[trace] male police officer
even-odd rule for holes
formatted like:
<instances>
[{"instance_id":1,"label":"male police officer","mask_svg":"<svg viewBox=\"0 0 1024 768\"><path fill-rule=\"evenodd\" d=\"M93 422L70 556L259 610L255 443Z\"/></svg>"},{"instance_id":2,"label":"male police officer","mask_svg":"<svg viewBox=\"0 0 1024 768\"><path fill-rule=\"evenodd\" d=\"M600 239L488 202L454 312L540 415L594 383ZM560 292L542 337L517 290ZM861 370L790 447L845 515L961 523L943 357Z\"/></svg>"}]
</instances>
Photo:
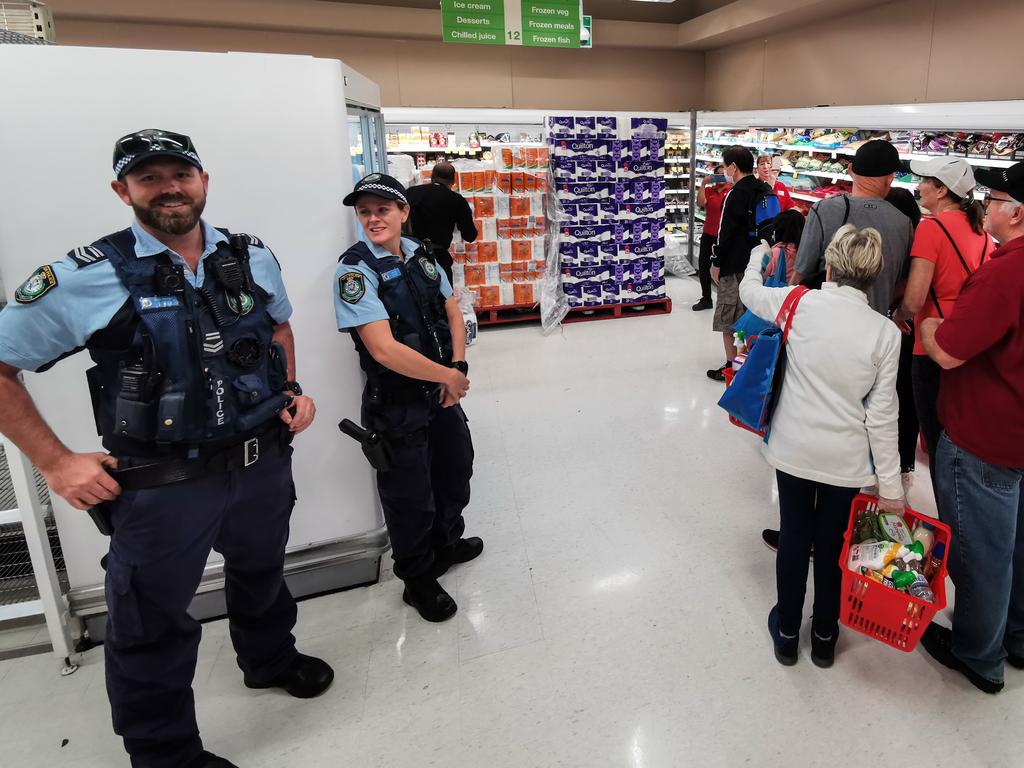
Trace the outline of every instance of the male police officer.
<instances>
[{"instance_id":1,"label":"male police officer","mask_svg":"<svg viewBox=\"0 0 1024 768\"><path fill-rule=\"evenodd\" d=\"M419 240L431 242L436 263L442 268L450 283L453 277L452 260L449 250L456 226L465 242L473 243L479 234L474 223L472 210L466 199L453 189L456 179L456 168L448 161L440 161L433 166L430 183L411 187L405 192L411 208L412 235Z\"/></svg>"},{"instance_id":2,"label":"male police officer","mask_svg":"<svg viewBox=\"0 0 1024 768\"><path fill-rule=\"evenodd\" d=\"M295 697L314 697L328 688L334 673L324 661L297 653L291 630L296 620L296 605L283 579L283 563L293 496L290 437L310 425L316 409L294 381L291 308L274 255L258 238L217 230L201 220L209 178L189 137L165 131L147 130L125 136L115 144L113 190L137 215L131 227L69 252L63 260L42 267L15 292L15 300L0 315L0 427L41 470L51 489L79 509L93 508L113 531L105 566L108 619L105 643L106 677L114 724L136 768L225 768L233 764L203 750L196 723L191 685L202 628L187 612L212 547L224 556L225 589L232 641L248 688L281 687ZM98 430L109 453L76 453L64 446L39 414L17 376L19 369L41 371L85 347L96 364L88 373Z\"/></svg>"},{"instance_id":3,"label":"male police officer","mask_svg":"<svg viewBox=\"0 0 1024 768\"><path fill-rule=\"evenodd\" d=\"M358 242L342 256L335 275L334 300L339 330L351 331L367 381L363 396L362 424L386 438L390 448L390 466L377 472L378 488L392 546L395 575L406 582L403 599L429 621L444 621L456 613L456 604L436 580L454 564L466 562L480 555L484 545L480 537L461 538L465 528L462 512L468 504L474 452L466 418L459 403L468 390L464 321L448 280L420 241L402 237L402 226L410 215L405 189L393 177L374 173L359 181L343 203L354 208L368 243Z\"/></svg>"}]
</instances>

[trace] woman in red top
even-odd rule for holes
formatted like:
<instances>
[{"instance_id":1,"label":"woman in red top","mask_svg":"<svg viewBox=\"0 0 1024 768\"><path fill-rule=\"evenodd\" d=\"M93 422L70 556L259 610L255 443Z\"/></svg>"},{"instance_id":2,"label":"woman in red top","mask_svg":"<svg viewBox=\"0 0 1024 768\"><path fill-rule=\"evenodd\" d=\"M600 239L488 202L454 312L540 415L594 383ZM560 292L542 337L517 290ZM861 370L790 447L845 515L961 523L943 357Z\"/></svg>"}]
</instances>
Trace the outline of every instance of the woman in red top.
<instances>
[{"instance_id":1,"label":"woman in red top","mask_svg":"<svg viewBox=\"0 0 1024 768\"><path fill-rule=\"evenodd\" d=\"M789 189L783 182L779 181L779 177L782 167L782 157L767 154L758 155L756 170L756 175L759 180L769 185L780 201L780 211L787 211L797 206L792 198Z\"/></svg>"},{"instance_id":2,"label":"woman in red top","mask_svg":"<svg viewBox=\"0 0 1024 768\"><path fill-rule=\"evenodd\" d=\"M699 245L698 272L703 297L691 308L695 311L713 308L711 293L711 278L710 274L712 250L718 237L724 200L732 185L725 181L723 165L717 165L714 169L715 176L705 176L703 184L697 192L697 206L704 209L706 216Z\"/></svg>"},{"instance_id":3,"label":"woman in red top","mask_svg":"<svg viewBox=\"0 0 1024 768\"><path fill-rule=\"evenodd\" d=\"M934 467L935 451L943 429L937 411L940 369L927 355L921 343L920 324L925 318L942 318L951 312L966 281L994 249L994 241L983 229L984 212L973 196L975 182L972 168L963 158L937 157L924 161L911 161L911 171L923 177L918 188L922 206L932 213L923 219L916 231L911 251L911 268L906 290L901 305L891 316L906 334L912 332L909 322L915 320L916 333L912 371L914 398L929 459L929 466ZM936 474L932 471L933 486Z\"/></svg>"}]
</instances>

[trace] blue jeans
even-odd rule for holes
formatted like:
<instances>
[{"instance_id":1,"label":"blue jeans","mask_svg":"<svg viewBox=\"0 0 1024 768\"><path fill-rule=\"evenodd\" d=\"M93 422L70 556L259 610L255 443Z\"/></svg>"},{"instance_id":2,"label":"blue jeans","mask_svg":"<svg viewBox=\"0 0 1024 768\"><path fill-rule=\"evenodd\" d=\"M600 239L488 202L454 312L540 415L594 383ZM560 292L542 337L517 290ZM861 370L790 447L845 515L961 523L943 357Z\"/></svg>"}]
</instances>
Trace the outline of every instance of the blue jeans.
<instances>
[{"instance_id":1,"label":"blue jeans","mask_svg":"<svg viewBox=\"0 0 1024 768\"><path fill-rule=\"evenodd\" d=\"M1005 468L988 463L959 447L943 432L938 444L936 461L940 517L952 530L949 570L957 591L953 624L953 653L980 675L995 682L1003 682L1006 652L1024 656L1024 492L1024 469Z\"/></svg>"}]
</instances>

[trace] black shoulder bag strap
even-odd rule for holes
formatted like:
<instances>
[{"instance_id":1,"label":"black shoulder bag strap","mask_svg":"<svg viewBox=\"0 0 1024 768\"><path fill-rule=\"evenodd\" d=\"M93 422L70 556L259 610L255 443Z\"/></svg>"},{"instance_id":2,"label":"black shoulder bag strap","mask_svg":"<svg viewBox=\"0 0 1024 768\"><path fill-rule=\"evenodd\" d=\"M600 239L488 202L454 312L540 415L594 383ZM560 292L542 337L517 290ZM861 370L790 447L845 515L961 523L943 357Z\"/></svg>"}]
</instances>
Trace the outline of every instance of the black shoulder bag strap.
<instances>
[{"instance_id":1,"label":"black shoulder bag strap","mask_svg":"<svg viewBox=\"0 0 1024 768\"><path fill-rule=\"evenodd\" d=\"M955 241L945 226L936 217L931 220L937 224L946 236L952 246L966 273L969 278L973 273L963 257ZM944 315L941 309L934 287L934 279L929 290L940 319L944 319ZM979 267L983 264L986 256L989 243L987 235L985 238L985 243L982 256L979 262Z\"/></svg>"}]
</instances>

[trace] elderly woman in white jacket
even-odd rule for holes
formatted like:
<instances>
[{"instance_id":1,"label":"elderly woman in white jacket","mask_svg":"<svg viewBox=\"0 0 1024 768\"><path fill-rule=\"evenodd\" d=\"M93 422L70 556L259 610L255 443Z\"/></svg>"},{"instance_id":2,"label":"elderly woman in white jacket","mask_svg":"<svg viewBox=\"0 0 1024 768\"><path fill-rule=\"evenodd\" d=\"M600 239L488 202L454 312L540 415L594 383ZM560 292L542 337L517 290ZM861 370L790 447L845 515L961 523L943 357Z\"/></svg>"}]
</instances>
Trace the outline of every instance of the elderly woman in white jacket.
<instances>
[{"instance_id":1,"label":"elderly woman in white jacket","mask_svg":"<svg viewBox=\"0 0 1024 768\"><path fill-rule=\"evenodd\" d=\"M844 225L826 249L827 283L800 299L788 339L785 378L772 419L769 441L762 448L767 462L777 470L781 523L776 569L778 600L768 620L777 660L786 666L796 663L810 555L815 554L811 661L822 667L832 666L838 634L841 576L838 561L852 501L861 487L877 484L883 508L901 512L904 506L897 441L898 398L895 392L901 336L895 324L869 307L866 291L882 270L881 238L877 230ZM766 245L755 248L739 289L743 304L761 318L775 318L792 287L765 288L759 268Z\"/></svg>"}]
</instances>

